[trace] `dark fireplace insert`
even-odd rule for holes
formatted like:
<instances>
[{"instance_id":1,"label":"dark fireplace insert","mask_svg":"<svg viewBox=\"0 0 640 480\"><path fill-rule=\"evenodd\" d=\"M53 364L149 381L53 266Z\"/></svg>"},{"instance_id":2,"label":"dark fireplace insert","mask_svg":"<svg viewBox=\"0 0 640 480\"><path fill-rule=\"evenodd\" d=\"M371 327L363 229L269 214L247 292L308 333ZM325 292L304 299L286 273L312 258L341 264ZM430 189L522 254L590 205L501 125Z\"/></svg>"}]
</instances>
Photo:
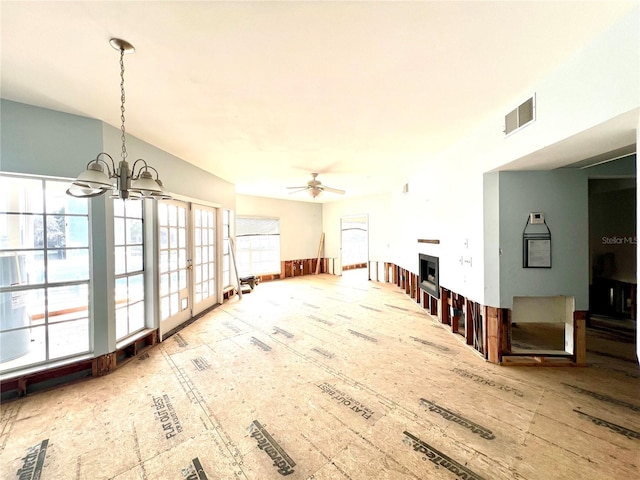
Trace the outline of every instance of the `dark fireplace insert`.
<instances>
[{"instance_id":1,"label":"dark fireplace insert","mask_svg":"<svg viewBox=\"0 0 640 480\"><path fill-rule=\"evenodd\" d=\"M419 254L419 272L420 288L435 298L440 298L439 285L439 259L436 257L424 254Z\"/></svg>"}]
</instances>

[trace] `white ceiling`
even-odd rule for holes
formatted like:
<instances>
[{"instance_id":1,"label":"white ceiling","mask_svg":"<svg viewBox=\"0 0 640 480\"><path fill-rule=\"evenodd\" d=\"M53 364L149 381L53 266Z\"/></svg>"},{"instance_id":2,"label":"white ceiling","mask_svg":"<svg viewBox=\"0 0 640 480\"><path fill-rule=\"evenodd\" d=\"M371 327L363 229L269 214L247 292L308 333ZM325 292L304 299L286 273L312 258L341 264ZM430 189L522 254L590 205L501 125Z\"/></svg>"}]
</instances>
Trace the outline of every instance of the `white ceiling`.
<instances>
[{"instance_id":1,"label":"white ceiling","mask_svg":"<svg viewBox=\"0 0 640 480\"><path fill-rule=\"evenodd\" d=\"M319 180L329 186L346 190L348 195L359 195L391 188L399 191L412 169L452 143L497 106L509 104L587 42L628 12L638 1L521 1L361 2L63 1L1 1L1 92L3 98L99 119L119 128L119 54L108 45L111 37L125 38L136 47L136 54L125 56L126 131L237 185L237 192L306 200L305 194L287 197L286 185L304 185L312 172L320 172ZM331 200L336 197L325 193L315 201ZM78 159L79 171L87 159Z\"/></svg>"}]
</instances>

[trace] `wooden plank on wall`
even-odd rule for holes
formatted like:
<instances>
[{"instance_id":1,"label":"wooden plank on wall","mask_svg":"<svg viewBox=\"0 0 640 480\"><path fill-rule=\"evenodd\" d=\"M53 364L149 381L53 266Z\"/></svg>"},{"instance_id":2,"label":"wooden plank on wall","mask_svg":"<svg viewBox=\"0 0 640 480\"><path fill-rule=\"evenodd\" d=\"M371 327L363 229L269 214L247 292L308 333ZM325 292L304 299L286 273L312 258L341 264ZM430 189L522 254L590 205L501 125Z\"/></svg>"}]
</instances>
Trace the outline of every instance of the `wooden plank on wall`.
<instances>
[{"instance_id":1,"label":"wooden plank on wall","mask_svg":"<svg viewBox=\"0 0 640 480\"><path fill-rule=\"evenodd\" d=\"M512 311L509 309L503 308L505 309L501 309L502 320L501 325L501 333L502 337L501 346L501 355L508 353L511 353L511 340L512 336L511 321L511 315Z\"/></svg>"},{"instance_id":2,"label":"wooden plank on wall","mask_svg":"<svg viewBox=\"0 0 640 480\"><path fill-rule=\"evenodd\" d=\"M473 345L474 327L474 313L475 303L466 298L466 308L465 331L465 339L467 345Z\"/></svg>"},{"instance_id":3,"label":"wooden plank on wall","mask_svg":"<svg viewBox=\"0 0 640 480\"><path fill-rule=\"evenodd\" d=\"M319 274L320 266L320 261L323 247L324 243L325 236L324 232L323 232L320 239L317 257L317 260L315 272L316 275Z\"/></svg>"},{"instance_id":4,"label":"wooden plank on wall","mask_svg":"<svg viewBox=\"0 0 640 480\"><path fill-rule=\"evenodd\" d=\"M487 358L489 362L499 364L501 356L500 352L501 336L500 332L501 328L501 319L498 312L502 310L495 307L486 307L486 312L485 316L486 320L487 350Z\"/></svg>"},{"instance_id":5,"label":"wooden plank on wall","mask_svg":"<svg viewBox=\"0 0 640 480\"><path fill-rule=\"evenodd\" d=\"M440 315L440 319L442 324L450 325L449 308L449 291L441 287L440 291L441 295L440 296L440 309L439 307Z\"/></svg>"},{"instance_id":6,"label":"wooden plank on wall","mask_svg":"<svg viewBox=\"0 0 640 480\"><path fill-rule=\"evenodd\" d=\"M573 362L577 365L582 366L586 366L586 320L588 312L584 311L574 311L574 349Z\"/></svg>"}]
</instances>

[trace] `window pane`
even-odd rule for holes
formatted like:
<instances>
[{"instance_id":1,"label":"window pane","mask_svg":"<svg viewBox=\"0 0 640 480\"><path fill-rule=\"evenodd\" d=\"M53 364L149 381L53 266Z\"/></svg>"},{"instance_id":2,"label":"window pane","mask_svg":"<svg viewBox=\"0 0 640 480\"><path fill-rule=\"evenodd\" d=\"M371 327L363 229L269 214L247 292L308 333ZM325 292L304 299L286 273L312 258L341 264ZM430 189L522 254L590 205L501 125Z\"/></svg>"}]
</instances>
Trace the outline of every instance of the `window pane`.
<instances>
[{"instance_id":1,"label":"window pane","mask_svg":"<svg viewBox=\"0 0 640 480\"><path fill-rule=\"evenodd\" d=\"M160 294L163 296L168 294L170 290L169 289L169 274L162 274L160 277Z\"/></svg>"},{"instance_id":2,"label":"window pane","mask_svg":"<svg viewBox=\"0 0 640 480\"><path fill-rule=\"evenodd\" d=\"M72 285L57 287L52 287L48 289L48 318L49 322L57 322L74 319L78 319L82 318L88 321L88 305L89 301L88 284L82 284L80 285Z\"/></svg>"},{"instance_id":3,"label":"window pane","mask_svg":"<svg viewBox=\"0 0 640 480\"><path fill-rule=\"evenodd\" d=\"M87 352L89 351L89 323L88 319L82 319L80 320L53 324L49 326L49 358L57 358Z\"/></svg>"},{"instance_id":4,"label":"window pane","mask_svg":"<svg viewBox=\"0 0 640 480\"><path fill-rule=\"evenodd\" d=\"M113 202L114 216L118 217L122 217L125 216L125 201L121 199L113 199Z\"/></svg>"},{"instance_id":5,"label":"window pane","mask_svg":"<svg viewBox=\"0 0 640 480\"><path fill-rule=\"evenodd\" d=\"M126 247L115 247L115 274L118 275L126 273Z\"/></svg>"},{"instance_id":6,"label":"window pane","mask_svg":"<svg viewBox=\"0 0 640 480\"><path fill-rule=\"evenodd\" d=\"M30 352L30 333L29 328L32 324L27 308L28 300L28 292L0 292L0 317L2 321L0 324L0 363L22 357Z\"/></svg>"},{"instance_id":7,"label":"window pane","mask_svg":"<svg viewBox=\"0 0 640 480\"><path fill-rule=\"evenodd\" d=\"M161 227L159 231L160 241L160 248L163 249L169 248L168 239L168 228L164 227Z\"/></svg>"},{"instance_id":8,"label":"window pane","mask_svg":"<svg viewBox=\"0 0 640 480\"><path fill-rule=\"evenodd\" d=\"M126 247L127 263L127 272L137 272L143 269L143 246L132 246L130 247Z\"/></svg>"},{"instance_id":9,"label":"window pane","mask_svg":"<svg viewBox=\"0 0 640 480\"><path fill-rule=\"evenodd\" d=\"M159 222L164 225L168 224L167 223L168 215L168 205L165 203L159 202L157 206L158 206L158 214Z\"/></svg>"},{"instance_id":10,"label":"window pane","mask_svg":"<svg viewBox=\"0 0 640 480\"><path fill-rule=\"evenodd\" d=\"M26 312L30 319L31 325L37 325L44 324L45 308L45 289L40 288L38 289L28 290L24 292L25 298L24 296L25 302Z\"/></svg>"},{"instance_id":11,"label":"window pane","mask_svg":"<svg viewBox=\"0 0 640 480\"><path fill-rule=\"evenodd\" d=\"M46 360L45 331L45 326L40 326L19 331L9 332L0 332L0 369L7 370Z\"/></svg>"},{"instance_id":12,"label":"window pane","mask_svg":"<svg viewBox=\"0 0 640 480\"><path fill-rule=\"evenodd\" d=\"M67 195L66 191L69 186L68 182L58 181L45 181L46 195L46 211L49 213L57 213L72 214L87 215L88 211L88 203L87 199L77 198Z\"/></svg>"},{"instance_id":13,"label":"window pane","mask_svg":"<svg viewBox=\"0 0 640 480\"><path fill-rule=\"evenodd\" d=\"M129 218L137 218L142 219L142 208L143 202L136 200L130 200L132 201L127 201L125 206L126 208L126 216Z\"/></svg>"},{"instance_id":14,"label":"window pane","mask_svg":"<svg viewBox=\"0 0 640 480\"><path fill-rule=\"evenodd\" d=\"M142 244L143 240L143 225L142 220L138 219L133 219L127 218L127 244Z\"/></svg>"},{"instance_id":15,"label":"window pane","mask_svg":"<svg viewBox=\"0 0 640 480\"><path fill-rule=\"evenodd\" d=\"M89 247L88 217L84 216L66 216L65 225L66 229L65 233L66 237L66 248L77 247Z\"/></svg>"},{"instance_id":16,"label":"window pane","mask_svg":"<svg viewBox=\"0 0 640 480\"><path fill-rule=\"evenodd\" d=\"M0 287L8 287L14 285L38 284L44 282L44 258L41 252L31 252L9 251L0 253Z\"/></svg>"},{"instance_id":17,"label":"window pane","mask_svg":"<svg viewBox=\"0 0 640 480\"><path fill-rule=\"evenodd\" d=\"M47 219L47 248L64 248L66 245L66 232L65 217L62 215L50 215L46 217Z\"/></svg>"},{"instance_id":18,"label":"window pane","mask_svg":"<svg viewBox=\"0 0 640 480\"><path fill-rule=\"evenodd\" d=\"M120 218L116 217L114 220L114 244L119 246L125 244L125 222L124 218ZM120 201L115 203L121 203Z\"/></svg>"},{"instance_id":19,"label":"window pane","mask_svg":"<svg viewBox=\"0 0 640 480\"><path fill-rule=\"evenodd\" d=\"M172 248L177 248L178 246L177 233L177 228L170 228L169 241L169 247Z\"/></svg>"},{"instance_id":20,"label":"window pane","mask_svg":"<svg viewBox=\"0 0 640 480\"><path fill-rule=\"evenodd\" d=\"M132 304L129 309L129 333L133 333L141 329L145 326L144 311L144 303L139 301L138 303Z\"/></svg>"},{"instance_id":21,"label":"window pane","mask_svg":"<svg viewBox=\"0 0 640 480\"><path fill-rule=\"evenodd\" d=\"M122 305L128 303L128 297L127 278L125 277L116 279L115 284L115 298L116 306Z\"/></svg>"},{"instance_id":22,"label":"window pane","mask_svg":"<svg viewBox=\"0 0 640 480\"><path fill-rule=\"evenodd\" d=\"M169 269L169 253L166 251L161 251L160 254L160 272L167 272Z\"/></svg>"},{"instance_id":23,"label":"window pane","mask_svg":"<svg viewBox=\"0 0 640 480\"><path fill-rule=\"evenodd\" d=\"M128 277L128 294L130 303L133 303L144 300L144 283L143 274Z\"/></svg>"},{"instance_id":24,"label":"window pane","mask_svg":"<svg viewBox=\"0 0 640 480\"><path fill-rule=\"evenodd\" d=\"M89 253L88 249L75 249L71 250L50 250L48 253L48 282L59 282L81 280L88 280L89 276Z\"/></svg>"},{"instance_id":25,"label":"window pane","mask_svg":"<svg viewBox=\"0 0 640 480\"><path fill-rule=\"evenodd\" d=\"M125 303L125 305L119 306L116 310L116 338L120 339L124 337L128 334L128 307Z\"/></svg>"},{"instance_id":26,"label":"window pane","mask_svg":"<svg viewBox=\"0 0 640 480\"><path fill-rule=\"evenodd\" d=\"M0 213L0 224L3 228L0 231L0 248L6 249L10 248L17 249L22 249L43 248L44 244L44 233L43 222L44 217L41 215L34 215L12 214Z\"/></svg>"},{"instance_id":27,"label":"window pane","mask_svg":"<svg viewBox=\"0 0 640 480\"><path fill-rule=\"evenodd\" d=\"M43 213L43 189L42 180L36 179L28 179L9 176L0 176L0 211L6 212L39 213Z\"/></svg>"}]
</instances>

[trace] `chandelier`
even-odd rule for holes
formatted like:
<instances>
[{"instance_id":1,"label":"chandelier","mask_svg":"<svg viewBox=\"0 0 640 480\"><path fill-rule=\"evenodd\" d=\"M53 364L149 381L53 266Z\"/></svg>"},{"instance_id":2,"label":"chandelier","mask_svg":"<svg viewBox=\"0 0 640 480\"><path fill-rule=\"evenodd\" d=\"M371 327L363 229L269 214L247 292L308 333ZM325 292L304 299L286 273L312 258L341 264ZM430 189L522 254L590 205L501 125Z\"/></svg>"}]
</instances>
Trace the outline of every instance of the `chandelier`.
<instances>
[{"instance_id":1,"label":"chandelier","mask_svg":"<svg viewBox=\"0 0 640 480\"><path fill-rule=\"evenodd\" d=\"M125 121L124 58L124 53L132 53L136 50L129 42L116 38L111 38L110 43L113 48L120 51L121 127L121 138L122 144L121 159L117 166L114 160L108 153L102 152L87 164L86 170L79 174L66 193L74 197L87 198L99 196L109 191L113 193L112 198L129 199L170 199L171 197L164 187L156 169L151 166L143 159L137 159L130 168L127 159Z\"/></svg>"}]
</instances>

